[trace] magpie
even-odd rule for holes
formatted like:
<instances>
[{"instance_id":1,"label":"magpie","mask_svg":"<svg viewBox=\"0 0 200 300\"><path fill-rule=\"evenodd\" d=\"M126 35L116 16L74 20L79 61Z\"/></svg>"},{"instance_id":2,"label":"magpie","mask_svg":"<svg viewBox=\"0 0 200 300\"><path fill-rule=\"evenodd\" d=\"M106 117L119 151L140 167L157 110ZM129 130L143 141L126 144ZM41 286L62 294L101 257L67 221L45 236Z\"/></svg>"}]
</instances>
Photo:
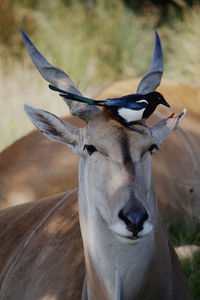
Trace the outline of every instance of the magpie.
<instances>
[{"instance_id":1,"label":"magpie","mask_svg":"<svg viewBox=\"0 0 200 300\"><path fill-rule=\"evenodd\" d=\"M60 93L60 96L64 98L92 105L101 106L115 119L125 126L133 130L143 134L144 132L132 126L132 124L137 124L141 125L145 127L146 126L138 121L149 118L159 104L162 104L168 107L171 107L164 98L159 92L154 91L143 95L141 94L131 94L123 96L119 98L111 98L104 100L95 100L74 94L60 89L50 84L49 88Z\"/></svg>"}]
</instances>

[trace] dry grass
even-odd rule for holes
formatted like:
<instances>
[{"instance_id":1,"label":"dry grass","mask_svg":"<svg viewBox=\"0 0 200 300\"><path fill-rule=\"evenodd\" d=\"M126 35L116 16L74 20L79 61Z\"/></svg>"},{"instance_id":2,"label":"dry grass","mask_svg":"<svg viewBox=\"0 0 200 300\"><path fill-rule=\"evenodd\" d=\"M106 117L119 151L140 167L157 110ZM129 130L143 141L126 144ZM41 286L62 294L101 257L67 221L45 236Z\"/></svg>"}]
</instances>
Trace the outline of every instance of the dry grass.
<instances>
[{"instance_id":1,"label":"dry grass","mask_svg":"<svg viewBox=\"0 0 200 300\"><path fill-rule=\"evenodd\" d=\"M26 116L23 109L23 103L27 102L32 105L38 107L48 110L56 114L61 115L65 115L68 111L66 106L62 100L57 97L47 88L47 84L42 80L35 80L37 73L34 71L27 68L29 67L21 63L20 64L16 63L16 65L13 65L13 73L10 72L7 74L0 72L0 80L2 88L0 90L0 109L1 113L0 124L0 136L1 138L0 149L4 149L3 148L27 133L31 131L34 127L30 121Z\"/></svg>"},{"instance_id":2,"label":"dry grass","mask_svg":"<svg viewBox=\"0 0 200 300\"><path fill-rule=\"evenodd\" d=\"M175 22L173 30L168 28L165 30L167 37L170 56L168 55L166 70L167 75L171 78L181 80L198 84L200 83L200 57L199 53L200 45L200 17L199 19L200 11L200 7L196 7L195 9L186 11L184 17L184 22Z\"/></svg>"}]
</instances>

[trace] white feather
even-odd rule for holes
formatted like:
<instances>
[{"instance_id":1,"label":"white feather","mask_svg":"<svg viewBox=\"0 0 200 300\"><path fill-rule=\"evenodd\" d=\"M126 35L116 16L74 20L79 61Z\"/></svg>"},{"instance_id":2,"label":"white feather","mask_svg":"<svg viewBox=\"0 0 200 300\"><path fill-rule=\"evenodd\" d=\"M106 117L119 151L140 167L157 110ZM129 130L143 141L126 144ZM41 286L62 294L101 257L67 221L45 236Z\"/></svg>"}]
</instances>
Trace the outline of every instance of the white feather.
<instances>
[{"instance_id":1,"label":"white feather","mask_svg":"<svg viewBox=\"0 0 200 300\"><path fill-rule=\"evenodd\" d=\"M138 103L144 103L148 104L148 101L147 101L143 99L141 100L135 101Z\"/></svg>"},{"instance_id":2,"label":"white feather","mask_svg":"<svg viewBox=\"0 0 200 300\"><path fill-rule=\"evenodd\" d=\"M131 122L138 121L142 119L143 113L145 109L145 108L139 110L135 110L123 108L120 108L118 111L119 116L120 116L126 120L127 122ZM146 101L144 100L139 100L142 101Z\"/></svg>"}]
</instances>

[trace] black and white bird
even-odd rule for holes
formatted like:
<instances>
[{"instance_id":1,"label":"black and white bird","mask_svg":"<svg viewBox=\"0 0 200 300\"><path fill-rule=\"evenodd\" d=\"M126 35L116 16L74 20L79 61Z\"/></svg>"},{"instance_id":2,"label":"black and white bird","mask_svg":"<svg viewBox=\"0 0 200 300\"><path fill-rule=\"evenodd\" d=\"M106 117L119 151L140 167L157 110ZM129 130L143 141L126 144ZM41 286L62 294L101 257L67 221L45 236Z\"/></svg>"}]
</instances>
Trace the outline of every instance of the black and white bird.
<instances>
[{"instance_id":1,"label":"black and white bird","mask_svg":"<svg viewBox=\"0 0 200 300\"><path fill-rule=\"evenodd\" d=\"M95 100L74 94L60 89L52 85L49 85L49 88L55 91L59 92L61 97L72 100L85 103L92 105L101 106L107 111L108 111L111 116L125 126L131 128L131 129L140 133L145 133L132 126L135 124L144 125L138 121L149 118L159 104L162 104L168 107L171 107L164 98L159 92L153 92L145 94L131 94L123 96L119 98L112 98L105 100Z\"/></svg>"}]
</instances>

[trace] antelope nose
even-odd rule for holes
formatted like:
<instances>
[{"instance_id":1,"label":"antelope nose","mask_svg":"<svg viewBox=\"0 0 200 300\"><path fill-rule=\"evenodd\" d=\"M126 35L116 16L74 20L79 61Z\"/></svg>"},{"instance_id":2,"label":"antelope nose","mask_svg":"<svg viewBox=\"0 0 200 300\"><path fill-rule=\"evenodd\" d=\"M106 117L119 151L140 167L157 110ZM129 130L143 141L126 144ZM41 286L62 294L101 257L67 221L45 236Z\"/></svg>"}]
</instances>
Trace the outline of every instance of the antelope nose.
<instances>
[{"instance_id":1,"label":"antelope nose","mask_svg":"<svg viewBox=\"0 0 200 300\"><path fill-rule=\"evenodd\" d=\"M127 229L131 232L132 232L134 237L137 237L137 235L143 228L144 223L148 218L149 216L146 210L147 209L142 209L141 211L133 212L134 211L126 212L122 209L119 213L119 217L126 225Z\"/></svg>"}]
</instances>

